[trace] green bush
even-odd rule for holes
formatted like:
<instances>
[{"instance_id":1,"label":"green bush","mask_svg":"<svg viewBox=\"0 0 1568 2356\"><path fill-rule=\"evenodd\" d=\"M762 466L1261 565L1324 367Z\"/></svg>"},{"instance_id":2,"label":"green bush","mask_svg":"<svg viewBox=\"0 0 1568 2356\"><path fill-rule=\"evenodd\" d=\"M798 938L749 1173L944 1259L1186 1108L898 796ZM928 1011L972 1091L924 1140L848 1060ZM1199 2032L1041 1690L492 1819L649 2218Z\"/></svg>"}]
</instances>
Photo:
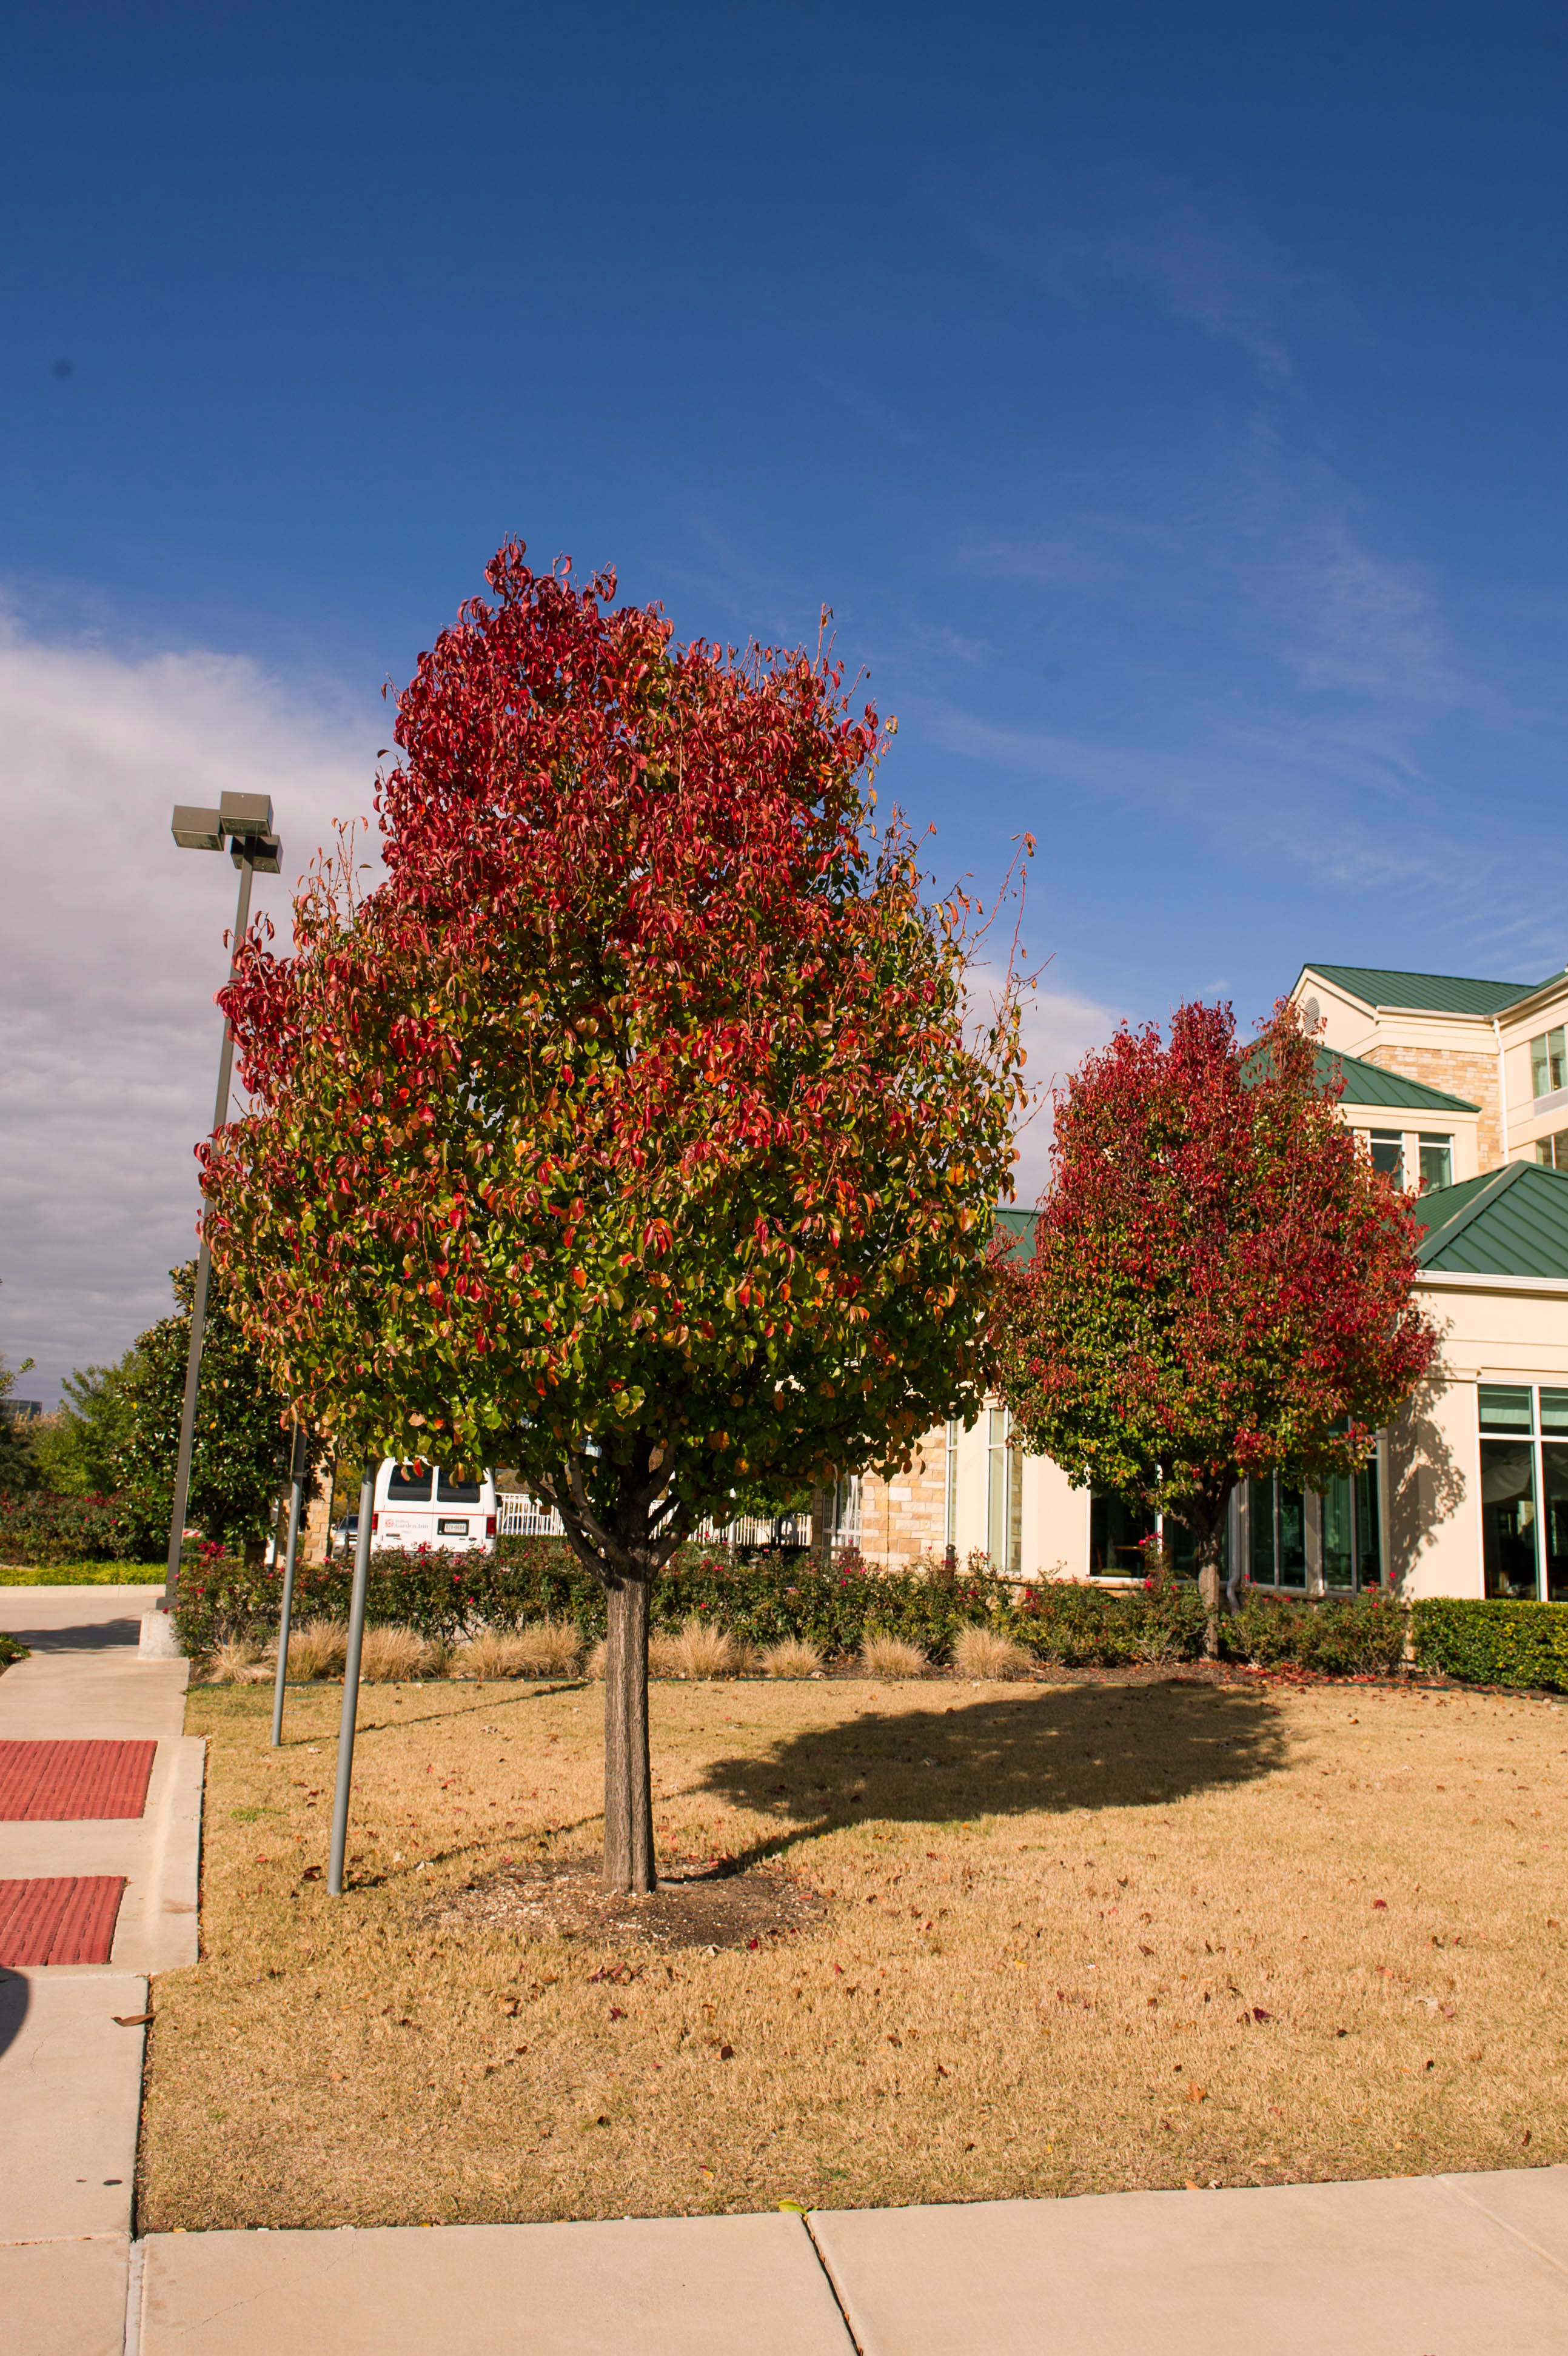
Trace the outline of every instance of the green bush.
<instances>
[{"instance_id":1,"label":"green bush","mask_svg":"<svg viewBox=\"0 0 1568 2356\"><path fill-rule=\"evenodd\" d=\"M725 1624L747 1644L802 1636L829 1655L853 1655L871 1631L902 1636L940 1659L961 1625L1005 1617L1008 1586L988 1575L950 1582L917 1571L884 1576L847 1555L824 1571L807 1556L740 1558L693 1547L678 1553L653 1589L651 1614L654 1628L674 1632L693 1614ZM559 1539L502 1539L495 1556L429 1550L372 1553L367 1595L368 1620L403 1623L434 1641L449 1643L481 1624L506 1630L547 1615L572 1620L590 1644L606 1632L604 1591ZM247 1569L235 1557L206 1551L183 1571L175 1615L187 1653L199 1656L228 1638L264 1639L276 1629L281 1602L281 1572L272 1569ZM347 1616L352 1582L352 1561L340 1558L328 1566L300 1565L295 1572L295 1619Z\"/></svg>"},{"instance_id":2,"label":"green bush","mask_svg":"<svg viewBox=\"0 0 1568 2356\"><path fill-rule=\"evenodd\" d=\"M15 1638L0 1632L0 1670L29 1656L29 1649Z\"/></svg>"},{"instance_id":3,"label":"green bush","mask_svg":"<svg viewBox=\"0 0 1568 2356\"><path fill-rule=\"evenodd\" d=\"M1288 1664L1330 1675L1396 1675L1403 1664L1408 1622L1406 1607L1380 1590L1357 1596L1293 1597L1262 1592L1250 1586L1244 1588L1240 1612L1220 1622L1220 1657L1271 1665Z\"/></svg>"},{"instance_id":4,"label":"green bush","mask_svg":"<svg viewBox=\"0 0 1568 2356\"><path fill-rule=\"evenodd\" d=\"M147 1559L145 1531L130 1500L121 1495L69 1495L39 1491L16 1501L0 1502L0 1561L36 1565L87 1560L134 1562Z\"/></svg>"},{"instance_id":5,"label":"green bush","mask_svg":"<svg viewBox=\"0 0 1568 2356\"><path fill-rule=\"evenodd\" d=\"M1568 1692L1568 1605L1498 1600L1423 1598L1412 1606L1415 1665L1464 1681Z\"/></svg>"}]
</instances>

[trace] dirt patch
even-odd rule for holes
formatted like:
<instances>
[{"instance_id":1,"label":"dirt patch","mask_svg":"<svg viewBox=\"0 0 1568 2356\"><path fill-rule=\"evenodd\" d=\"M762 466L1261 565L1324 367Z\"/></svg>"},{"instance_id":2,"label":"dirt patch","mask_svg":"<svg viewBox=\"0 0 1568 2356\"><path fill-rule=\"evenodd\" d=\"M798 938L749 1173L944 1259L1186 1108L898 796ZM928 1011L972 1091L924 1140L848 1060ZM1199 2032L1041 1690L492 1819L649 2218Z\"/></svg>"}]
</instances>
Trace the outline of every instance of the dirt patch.
<instances>
[{"instance_id":1,"label":"dirt patch","mask_svg":"<svg viewBox=\"0 0 1568 2356\"><path fill-rule=\"evenodd\" d=\"M632 1941L663 1951L747 1949L776 1945L822 1920L828 1909L820 1894L793 1876L765 1867L737 1869L725 1863L663 1868L656 1891L643 1898L605 1891L594 1861L578 1859L503 1870L470 1883L429 1913L429 1922L445 1929L471 1925L488 1932L502 1931L527 1943L587 1940L602 1945Z\"/></svg>"}]
</instances>

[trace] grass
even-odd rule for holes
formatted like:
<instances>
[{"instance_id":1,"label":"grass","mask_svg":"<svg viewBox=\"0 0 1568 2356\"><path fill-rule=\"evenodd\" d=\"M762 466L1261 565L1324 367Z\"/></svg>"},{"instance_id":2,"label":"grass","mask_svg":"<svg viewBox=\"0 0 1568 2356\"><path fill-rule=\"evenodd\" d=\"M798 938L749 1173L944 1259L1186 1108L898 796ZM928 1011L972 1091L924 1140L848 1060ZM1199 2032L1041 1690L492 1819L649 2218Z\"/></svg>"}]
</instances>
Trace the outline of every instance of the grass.
<instances>
[{"instance_id":1,"label":"grass","mask_svg":"<svg viewBox=\"0 0 1568 2356\"><path fill-rule=\"evenodd\" d=\"M293 1689L285 1751L267 1751L267 1695L240 1687L193 1690L187 1724L209 1738L201 1964L156 1983L139 2183L141 2230L531 2219L942 2201L1495 2168L1568 2159L1562 1881L1568 1711L1525 1698L1326 1687L1296 1690L1127 1680L984 1687L830 1680L654 1687L657 1837L664 1858L775 1855L829 1901L818 1924L747 1950L659 1955L634 1942L537 1941L485 1923L441 1922L443 1901L501 1863L590 1856L599 1842L600 1693L586 1686L381 1686L362 1697L348 1899L330 1901L316 1874L325 1861L340 1687Z\"/></svg>"},{"instance_id":2,"label":"grass","mask_svg":"<svg viewBox=\"0 0 1568 2356\"><path fill-rule=\"evenodd\" d=\"M150 1587L161 1590L165 1583L166 1567L123 1563L88 1561L44 1566L0 1564L0 1586L80 1585L102 1584Z\"/></svg>"}]
</instances>

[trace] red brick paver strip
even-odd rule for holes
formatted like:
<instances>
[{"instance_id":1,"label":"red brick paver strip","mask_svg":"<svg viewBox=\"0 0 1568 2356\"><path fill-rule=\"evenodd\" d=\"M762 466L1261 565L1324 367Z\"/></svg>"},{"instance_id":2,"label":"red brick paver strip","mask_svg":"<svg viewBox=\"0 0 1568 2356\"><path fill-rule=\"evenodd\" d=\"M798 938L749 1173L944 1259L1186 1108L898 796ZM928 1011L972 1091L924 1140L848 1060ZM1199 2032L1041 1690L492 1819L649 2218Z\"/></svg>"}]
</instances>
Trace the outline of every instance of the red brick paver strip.
<instances>
[{"instance_id":1,"label":"red brick paver strip","mask_svg":"<svg viewBox=\"0 0 1568 2356\"><path fill-rule=\"evenodd\" d=\"M0 1822L138 1818L143 1813L156 1744L153 1740L0 1740Z\"/></svg>"},{"instance_id":2,"label":"red brick paver strip","mask_svg":"<svg viewBox=\"0 0 1568 2356\"><path fill-rule=\"evenodd\" d=\"M0 1879L0 1966L110 1963L118 1909L124 1886L124 1877L62 1877Z\"/></svg>"}]
</instances>

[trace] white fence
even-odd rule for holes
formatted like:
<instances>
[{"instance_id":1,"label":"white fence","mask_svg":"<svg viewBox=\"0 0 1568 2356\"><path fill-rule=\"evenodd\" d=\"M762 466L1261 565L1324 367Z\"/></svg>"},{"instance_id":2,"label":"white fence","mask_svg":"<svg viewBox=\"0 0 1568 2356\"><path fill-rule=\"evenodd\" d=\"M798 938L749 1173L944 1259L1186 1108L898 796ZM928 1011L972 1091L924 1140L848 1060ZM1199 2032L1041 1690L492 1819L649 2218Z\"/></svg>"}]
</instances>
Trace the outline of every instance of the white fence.
<instances>
[{"instance_id":1,"label":"white fence","mask_svg":"<svg viewBox=\"0 0 1568 2356\"><path fill-rule=\"evenodd\" d=\"M804 1550L811 1543L810 1515L789 1515L776 1518L743 1517L725 1526L706 1519L693 1535L699 1544L722 1544L743 1548L777 1547L785 1550ZM563 1537L565 1532L556 1509L523 1493L502 1493L498 1494L499 1531L505 1536ZM838 1483L831 1510L832 1547L839 1549L859 1545L861 1532L860 1480L853 1478Z\"/></svg>"}]
</instances>

